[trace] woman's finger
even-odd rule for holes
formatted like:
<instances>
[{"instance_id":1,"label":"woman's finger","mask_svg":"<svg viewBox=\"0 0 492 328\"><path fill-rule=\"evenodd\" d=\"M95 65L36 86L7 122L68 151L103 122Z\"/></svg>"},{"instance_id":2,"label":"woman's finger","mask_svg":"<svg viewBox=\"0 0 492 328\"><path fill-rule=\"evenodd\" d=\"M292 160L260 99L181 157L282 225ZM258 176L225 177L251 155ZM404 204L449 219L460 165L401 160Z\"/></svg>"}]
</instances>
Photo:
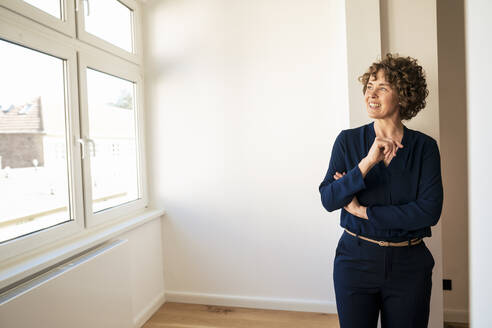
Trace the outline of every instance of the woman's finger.
<instances>
[{"instance_id":1,"label":"woman's finger","mask_svg":"<svg viewBox=\"0 0 492 328\"><path fill-rule=\"evenodd\" d=\"M385 147L384 156L387 157L389 153L390 154L392 151L392 149L391 144L387 143L386 143Z\"/></svg>"},{"instance_id":2,"label":"woman's finger","mask_svg":"<svg viewBox=\"0 0 492 328\"><path fill-rule=\"evenodd\" d=\"M388 154L390 154L393 150L392 146L390 145L392 144L388 144L388 148L386 154L384 155L388 156Z\"/></svg>"},{"instance_id":3,"label":"woman's finger","mask_svg":"<svg viewBox=\"0 0 492 328\"><path fill-rule=\"evenodd\" d=\"M397 148L401 148L405 147L399 142L390 138L386 138L382 139L385 140L385 141L390 143L391 145L392 150L394 148L399 149ZM395 153L396 155L396 150Z\"/></svg>"},{"instance_id":4,"label":"woman's finger","mask_svg":"<svg viewBox=\"0 0 492 328\"><path fill-rule=\"evenodd\" d=\"M333 176L335 180L337 180L342 177L347 173L343 172L343 174L338 172L336 172Z\"/></svg>"}]
</instances>

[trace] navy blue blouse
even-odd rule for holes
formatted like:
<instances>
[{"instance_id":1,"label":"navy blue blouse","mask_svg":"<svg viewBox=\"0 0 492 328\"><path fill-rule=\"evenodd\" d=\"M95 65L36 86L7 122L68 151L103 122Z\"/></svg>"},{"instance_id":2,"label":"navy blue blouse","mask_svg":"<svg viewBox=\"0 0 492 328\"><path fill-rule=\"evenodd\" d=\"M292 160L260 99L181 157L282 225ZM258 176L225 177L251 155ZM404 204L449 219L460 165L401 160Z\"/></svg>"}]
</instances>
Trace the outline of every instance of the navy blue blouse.
<instances>
[{"instance_id":1,"label":"navy blue blouse","mask_svg":"<svg viewBox=\"0 0 492 328\"><path fill-rule=\"evenodd\" d=\"M440 163L440 154L436 141L431 137L421 132L404 127L402 143L404 147L399 149L387 167L383 161L378 162L363 178L358 163L367 155L375 137L374 122L359 127L341 131L335 140L327 173L319 188L322 204L329 213L342 208L340 225L348 230L373 239L398 242L417 237L431 237L431 226L436 225L441 215L443 200L443 190ZM355 194L360 204L367 207L368 220L350 214L343 207L351 202ZM347 172L342 178L336 180L332 177L337 172Z\"/></svg>"}]
</instances>

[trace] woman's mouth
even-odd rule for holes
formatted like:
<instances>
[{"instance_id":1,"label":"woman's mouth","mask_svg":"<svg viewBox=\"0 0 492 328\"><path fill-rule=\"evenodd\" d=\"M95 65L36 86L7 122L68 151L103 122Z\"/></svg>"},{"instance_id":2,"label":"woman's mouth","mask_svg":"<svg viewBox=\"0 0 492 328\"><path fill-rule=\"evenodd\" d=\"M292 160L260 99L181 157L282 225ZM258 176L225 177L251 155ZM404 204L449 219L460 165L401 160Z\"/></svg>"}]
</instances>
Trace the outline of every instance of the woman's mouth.
<instances>
[{"instance_id":1,"label":"woman's mouth","mask_svg":"<svg viewBox=\"0 0 492 328\"><path fill-rule=\"evenodd\" d=\"M381 104L372 102L369 102L369 107L375 109L380 108L381 106Z\"/></svg>"}]
</instances>

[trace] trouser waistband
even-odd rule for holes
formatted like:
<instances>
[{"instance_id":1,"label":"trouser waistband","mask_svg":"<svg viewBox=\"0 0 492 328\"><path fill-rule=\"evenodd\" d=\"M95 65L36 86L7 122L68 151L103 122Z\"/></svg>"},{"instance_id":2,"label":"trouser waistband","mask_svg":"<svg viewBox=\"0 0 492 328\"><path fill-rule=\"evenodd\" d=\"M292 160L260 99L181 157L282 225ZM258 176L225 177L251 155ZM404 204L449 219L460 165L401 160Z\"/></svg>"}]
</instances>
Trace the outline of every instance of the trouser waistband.
<instances>
[{"instance_id":1,"label":"trouser waistband","mask_svg":"<svg viewBox=\"0 0 492 328\"><path fill-rule=\"evenodd\" d=\"M345 228L345 231L351 235L364 240L377 244L380 246L386 247L391 246L399 247L415 245L421 242L422 242L422 238L415 238L408 241L398 242L380 241L368 238L354 233Z\"/></svg>"}]
</instances>

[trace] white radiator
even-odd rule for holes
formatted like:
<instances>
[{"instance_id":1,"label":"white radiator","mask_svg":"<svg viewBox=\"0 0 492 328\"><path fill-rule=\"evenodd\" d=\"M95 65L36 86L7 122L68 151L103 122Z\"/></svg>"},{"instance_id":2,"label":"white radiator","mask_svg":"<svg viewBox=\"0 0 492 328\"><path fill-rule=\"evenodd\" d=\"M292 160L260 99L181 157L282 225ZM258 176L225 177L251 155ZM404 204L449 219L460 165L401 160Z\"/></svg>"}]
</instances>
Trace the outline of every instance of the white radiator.
<instances>
[{"instance_id":1,"label":"white radiator","mask_svg":"<svg viewBox=\"0 0 492 328\"><path fill-rule=\"evenodd\" d=\"M54 268L0 295L0 328L131 328L133 323L130 281L130 268L128 244L126 240L117 240L103 244L96 248Z\"/></svg>"}]
</instances>

